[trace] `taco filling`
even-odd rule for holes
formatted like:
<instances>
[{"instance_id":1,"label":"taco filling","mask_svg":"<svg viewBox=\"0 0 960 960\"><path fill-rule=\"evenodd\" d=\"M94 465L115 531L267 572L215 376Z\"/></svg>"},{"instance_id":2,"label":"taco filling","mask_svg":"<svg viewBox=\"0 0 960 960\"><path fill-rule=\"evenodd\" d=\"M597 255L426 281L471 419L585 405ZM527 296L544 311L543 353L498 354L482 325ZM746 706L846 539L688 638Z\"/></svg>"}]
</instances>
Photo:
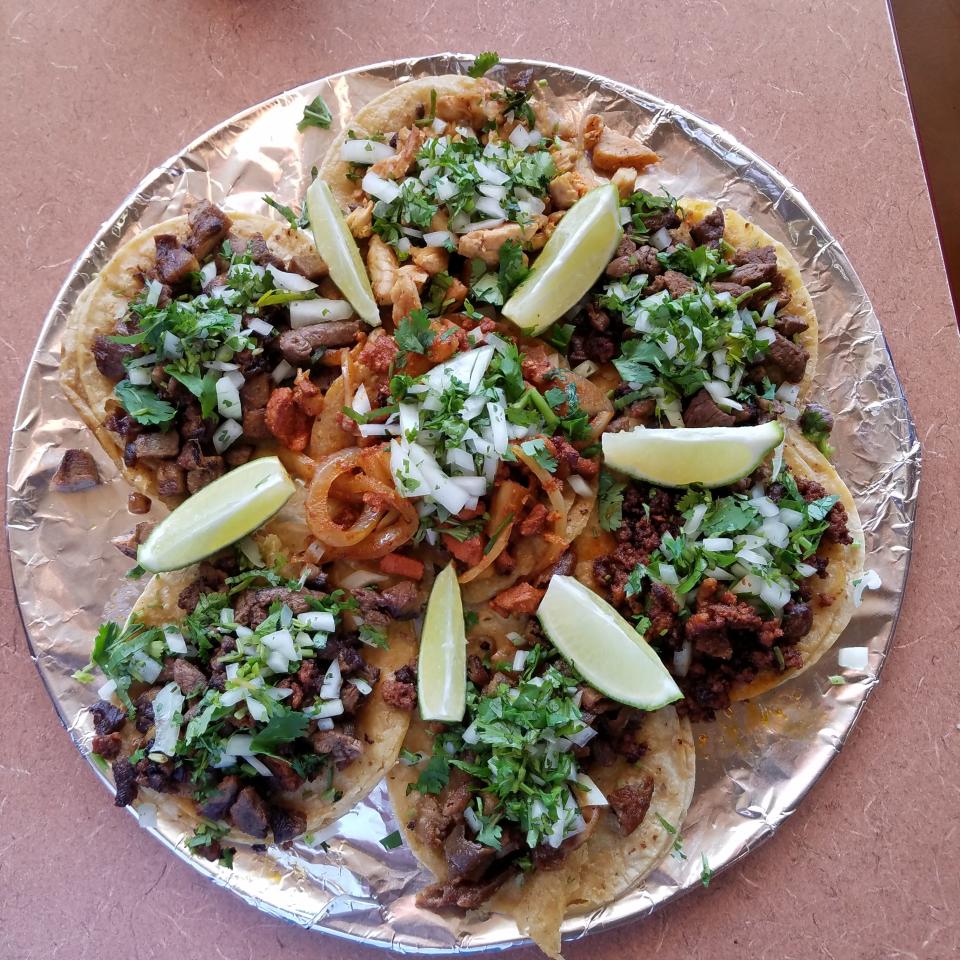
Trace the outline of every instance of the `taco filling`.
<instances>
[{"instance_id":1,"label":"taco filling","mask_svg":"<svg viewBox=\"0 0 960 960\"><path fill-rule=\"evenodd\" d=\"M709 719L759 677L779 677L805 667L805 640L814 640L822 631L821 621L844 604L849 547L853 542L847 509L838 493L829 492L822 484L785 465L775 474L768 464L732 487L710 491L694 488L683 491L662 489L605 474L601 480L600 523L615 536L616 545L592 561L593 578L660 654L686 696L682 706L693 719Z\"/></svg>"},{"instance_id":2,"label":"taco filling","mask_svg":"<svg viewBox=\"0 0 960 960\"><path fill-rule=\"evenodd\" d=\"M203 203L192 211L183 243L173 232L154 235L154 264L142 270L142 288L129 302L114 331L96 334L89 346L97 370L112 387L104 425L121 447L125 467L151 470L159 496L175 498L195 492L228 470L247 461L264 444L301 452L307 445L313 420L322 405L322 393L338 373L341 348L355 344L359 327L350 306L326 278L324 261L306 248L284 260L249 224L249 217L238 220L238 234L230 217L211 203Z\"/></svg>"},{"instance_id":3,"label":"taco filling","mask_svg":"<svg viewBox=\"0 0 960 960\"><path fill-rule=\"evenodd\" d=\"M90 669L96 665L108 678L92 711L96 727L91 750L112 764L117 806L132 804L143 789L177 797L201 822L187 845L196 853L215 860L225 852L220 842L229 832L282 844L317 824L317 815L337 806L374 751L375 721L397 697L398 682L383 660L391 637L375 620L363 617L356 600L340 590L327 592L325 576L308 567L299 579L287 579L274 569L250 568L240 555L230 555L199 565L194 579L154 580L126 626L106 622L98 632L90 666L77 677L90 682ZM412 617L417 612L416 595L398 615ZM401 714L393 757L406 728L405 714ZM398 656L411 651L398 642Z\"/></svg>"}]
</instances>

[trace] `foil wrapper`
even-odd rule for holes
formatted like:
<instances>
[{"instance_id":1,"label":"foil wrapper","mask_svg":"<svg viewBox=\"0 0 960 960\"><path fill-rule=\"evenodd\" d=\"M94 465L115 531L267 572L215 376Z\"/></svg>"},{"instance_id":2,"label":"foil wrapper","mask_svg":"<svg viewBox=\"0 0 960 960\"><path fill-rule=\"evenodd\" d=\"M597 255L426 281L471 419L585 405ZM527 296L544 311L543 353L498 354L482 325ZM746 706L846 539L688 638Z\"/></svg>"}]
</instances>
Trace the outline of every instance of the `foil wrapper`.
<instances>
[{"instance_id":1,"label":"foil wrapper","mask_svg":"<svg viewBox=\"0 0 960 960\"><path fill-rule=\"evenodd\" d=\"M716 873L745 855L783 823L841 748L880 674L897 618L909 561L920 466L920 445L876 315L844 251L797 189L723 130L671 104L612 80L548 63L507 61L506 76L531 67L568 111L594 110L622 132L635 131L663 158L639 183L731 206L787 244L797 257L818 313L822 342L815 391L836 413L837 465L859 504L866 536L867 564L882 576L882 588L866 593L863 604L834 649L803 676L696 729L698 786L681 838L686 859L669 857L643 885L600 911L567 917L563 928L566 939L641 917L700 884L704 862ZM76 747L110 785L89 755L93 690L71 680L71 673L86 662L93 636L102 619L125 617L141 587L122 578L130 563L108 543L137 520L126 513L126 484L59 391L58 366L64 320L89 278L137 231L181 212L187 197L208 197L233 209L264 212L263 193L297 205L328 145L362 105L400 80L467 70L471 56L446 54L363 67L304 85L241 113L212 130L146 177L97 234L69 275L46 321L25 382L12 436L7 513L12 566L23 622L41 676ZM521 943L515 924L502 918L442 916L416 908L413 894L430 879L405 846L387 852L379 841L397 827L383 784L323 836L261 853L239 852L232 871L189 856L182 844L192 830L162 806L142 805L135 815L170 850L265 912L332 935L400 951L443 953L503 948ZM79 495L59 495L48 485L64 449L90 449L99 464L103 485ZM330 130L296 131L303 107L320 93L335 118ZM838 650L852 646L869 647L869 668L860 675L838 668ZM847 674L844 686L828 682L836 674Z\"/></svg>"}]
</instances>

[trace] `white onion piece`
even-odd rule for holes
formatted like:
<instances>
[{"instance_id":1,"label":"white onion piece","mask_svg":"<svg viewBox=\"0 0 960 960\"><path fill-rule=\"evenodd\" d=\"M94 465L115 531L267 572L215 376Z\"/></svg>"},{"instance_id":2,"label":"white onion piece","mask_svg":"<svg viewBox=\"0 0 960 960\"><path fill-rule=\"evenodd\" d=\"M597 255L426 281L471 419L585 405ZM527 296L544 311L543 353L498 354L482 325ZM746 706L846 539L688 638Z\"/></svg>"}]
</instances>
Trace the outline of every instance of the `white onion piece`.
<instances>
[{"instance_id":1,"label":"white onion piece","mask_svg":"<svg viewBox=\"0 0 960 960\"><path fill-rule=\"evenodd\" d=\"M879 589L882 585L882 581L878 573L872 569L868 569L862 573L861 577L854 581L854 590L853 597L855 606L861 606L864 591L868 589Z\"/></svg>"},{"instance_id":2,"label":"white onion piece","mask_svg":"<svg viewBox=\"0 0 960 960\"><path fill-rule=\"evenodd\" d=\"M853 670L861 672L866 672L869 666L869 648L864 646L841 648L838 652L838 664L841 668Z\"/></svg>"},{"instance_id":3,"label":"white onion piece","mask_svg":"<svg viewBox=\"0 0 960 960\"><path fill-rule=\"evenodd\" d=\"M595 783L587 774L581 772L576 775L576 781L582 789L582 793L580 799L582 806L607 806L608 802L606 797Z\"/></svg>"},{"instance_id":4,"label":"white onion piece","mask_svg":"<svg viewBox=\"0 0 960 960\"><path fill-rule=\"evenodd\" d=\"M162 290L162 285L159 280L151 280L147 285L147 293L144 301L150 306L157 306ZM215 264L212 261L208 266L214 265L214 276L216 272Z\"/></svg>"},{"instance_id":5,"label":"white onion piece","mask_svg":"<svg viewBox=\"0 0 960 960\"><path fill-rule=\"evenodd\" d=\"M491 229L499 226L504 223L504 217L492 217L492 218L469 223L466 231L459 232L472 232Z\"/></svg>"},{"instance_id":6,"label":"white onion piece","mask_svg":"<svg viewBox=\"0 0 960 960\"><path fill-rule=\"evenodd\" d=\"M431 231L423 234L423 239L427 247L444 247L455 242L453 233L448 230L440 230L436 231Z\"/></svg>"},{"instance_id":7,"label":"white onion piece","mask_svg":"<svg viewBox=\"0 0 960 960\"><path fill-rule=\"evenodd\" d=\"M306 292L315 289L318 284L297 273L289 272L281 270L272 265L268 265L266 269L271 275L278 288L286 291L295 292Z\"/></svg>"},{"instance_id":8,"label":"white onion piece","mask_svg":"<svg viewBox=\"0 0 960 960\"><path fill-rule=\"evenodd\" d=\"M470 805L464 809L463 814L464 820L470 828L474 835L478 834L482 828L482 825L478 815Z\"/></svg>"},{"instance_id":9,"label":"white onion piece","mask_svg":"<svg viewBox=\"0 0 960 960\"><path fill-rule=\"evenodd\" d=\"M708 508L708 504L702 503L697 505L692 509L690 517L684 522L683 531L686 536L691 538L695 536L700 528Z\"/></svg>"},{"instance_id":10,"label":"white onion piece","mask_svg":"<svg viewBox=\"0 0 960 960\"><path fill-rule=\"evenodd\" d=\"M459 189L457 185L451 181L445 176L436 179L433 185L434 191L439 201L445 202L457 194Z\"/></svg>"},{"instance_id":11,"label":"white onion piece","mask_svg":"<svg viewBox=\"0 0 960 960\"><path fill-rule=\"evenodd\" d=\"M151 752L159 753L169 757L174 754L179 735L180 725L173 718L180 713L184 702L184 696L176 683L172 681L163 687L152 701L155 733L153 746Z\"/></svg>"},{"instance_id":12,"label":"white onion piece","mask_svg":"<svg viewBox=\"0 0 960 960\"><path fill-rule=\"evenodd\" d=\"M225 378L219 378L216 384L216 390L218 411L224 419L242 420L242 409L239 391L236 385Z\"/></svg>"},{"instance_id":13,"label":"white onion piece","mask_svg":"<svg viewBox=\"0 0 960 960\"><path fill-rule=\"evenodd\" d=\"M765 496L755 497L749 501L749 505L753 507L759 512L762 517L767 518L777 517L780 508L769 497Z\"/></svg>"},{"instance_id":14,"label":"white onion piece","mask_svg":"<svg viewBox=\"0 0 960 960\"><path fill-rule=\"evenodd\" d=\"M702 545L705 550L712 552L728 552L733 550L734 544L732 539L724 537L703 538Z\"/></svg>"},{"instance_id":15,"label":"white onion piece","mask_svg":"<svg viewBox=\"0 0 960 960\"><path fill-rule=\"evenodd\" d=\"M408 237L404 236L397 240L395 247L399 253L405 255L409 254L412 245Z\"/></svg>"},{"instance_id":16,"label":"white onion piece","mask_svg":"<svg viewBox=\"0 0 960 960\"><path fill-rule=\"evenodd\" d=\"M599 365L593 361L589 360L586 360L573 368L572 372L579 377L588 378L594 374L599 369Z\"/></svg>"},{"instance_id":17,"label":"white onion piece","mask_svg":"<svg viewBox=\"0 0 960 960\"><path fill-rule=\"evenodd\" d=\"M350 682L359 690L362 695L369 695L372 691L372 686L365 680L361 677L355 677L357 678L352 678Z\"/></svg>"},{"instance_id":18,"label":"white onion piece","mask_svg":"<svg viewBox=\"0 0 960 960\"><path fill-rule=\"evenodd\" d=\"M109 699L117 689L117 684L115 680L111 679L98 688L98 697L103 700Z\"/></svg>"},{"instance_id":19,"label":"white onion piece","mask_svg":"<svg viewBox=\"0 0 960 960\"><path fill-rule=\"evenodd\" d=\"M719 581L731 581L735 579L734 575L727 571L720 568L713 567L709 567L704 570L704 577L707 577L715 579Z\"/></svg>"},{"instance_id":20,"label":"white onion piece","mask_svg":"<svg viewBox=\"0 0 960 960\"><path fill-rule=\"evenodd\" d=\"M144 367L130 367L127 372L127 378L131 384L141 386L150 385L152 382L152 371Z\"/></svg>"},{"instance_id":21,"label":"white onion piece","mask_svg":"<svg viewBox=\"0 0 960 960\"><path fill-rule=\"evenodd\" d=\"M658 577L662 583L672 586L677 586L679 583L679 578L673 565L660 563L658 570Z\"/></svg>"},{"instance_id":22,"label":"white onion piece","mask_svg":"<svg viewBox=\"0 0 960 960\"><path fill-rule=\"evenodd\" d=\"M390 145L384 142L364 139L348 139L342 144L340 152L341 159L347 162L362 165L371 165L377 162L394 156L396 152Z\"/></svg>"},{"instance_id":23,"label":"white onion piece","mask_svg":"<svg viewBox=\"0 0 960 960\"><path fill-rule=\"evenodd\" d=\"M128 370L134 368L144 366L152 366L158 361L158 355L154 352L129 360L127 364Z\"/></svg>"},{"instance_id":24,"label":"white onion piece","mask_svg":"<svg viewBox=\"0 0 960 960\"><path fill-rule=\"evenodd\" d=\"M529 655L529 651L520 649L516 651L512 665L512 670L515 672L519 672L523 670L527 659Z\"/></svg>"},{"instance_id":25,"label":"white onion piece","mask_svg":"<svg viewBox=\"0 0 960 960\"><path fill-rule=\"evenodd\" d=\"M385 202L390 203L400 195L400 188L395 182L381 177L371 170L366 173L361 183L362 188L367 194Z\"/></svg>"},{"instance_id":26,"label":"white onion piece","mask_svg":"<svg viewBox=\"0 0 960 960\"><path fill-rule=\"evenodd\" d=\"M800 384L783 384L776 390L775 397L786 403L795 404L799 395Z\"/></svg>"},{"instance_id":27,"label":"white onion piece","mask_svg":"<svg viewBox=\"0 0 960 960\"><path fill-rule=\"evenodd\" d=\"M376 584L386 582L389 578L387 575L373 571L359 569L352 572L340 580L340 585L347 590L351 590Z\"/></svg>"},{"instance_id":28,"label":"white onion piece","mask_svg":"<svg viewBox=\"0 0 960 960\"><path fill-rule=\"evenodd\" d=\"M297 329L321 323L348 320L354 315L354 311L349 301L340 299L317 299L311 300L294 301L289 304L290 324L292 329Z\"/></svg>"},{"instance_id":29,"label":"white onion piece","mask_svg":"<svg viewBox=\"0 0 960 960\"><path fill-rule=\"evenodd\" d=\"M584 478L577 474L571 473L568 478L568 483L571 489L579 496L587 498L592 497L592 492L590 486Z\"/></svg>"},{"instance_id":30,"label":"white onion piece","mask_svg":"<svg viewBox=\"0 0 960 960\"><path fill-rule=\"evenodd\" d=\"M579 747L583 747L597 735L597 731L589 726L585 726L583 730L568 736L567 739L573 744Z\"/></svg>"},{"instance_id":31,"label":"white onion piece","mask_svg":"<svg viewBox=\"0 0 960 960\"><path fill-rule=\"evenodd\" d=\"M367 391L364 385L360 384L353 397L352 402L352 408L357 414L365 415L371 412L372 408Z\"/></svg>"},{"instance_id":32,"label":"white onion piece","mask_svg":"<svg viewBox=\"0 0 960 960\"><path fill-rule=\"evenodd\" d=\"M767 604L771 609L779 611L786 605L790 598L790 589L782 583L776 582L764 582L759 595L761 600Z\"/></svg>"},{"instance_id":33,"label":"white onion piece","mask_svg":"<svg viewBox=\"0 0 960 960\"><path fill-rule=\"evenodd\" d=\"M664 250L671 245L673 241L666 227L662 227L650 237L650 243L659 250Z\"/></svg>"},{"instance_id":34,"label":"white onion piece","mask_svg":"<svg viewBox=\"0 0 960 960\"><path fill-rule=\"evenodd\" d=\"M675 675L681 678L687 676L692 659L692 642L688 640L684 642L683 646L678 650L674 652L673 659L673 671Z\"/></svg>"},{"instance_id":35,"label":"white onion piece","mask_svg":"<svg viewBox=\"0 0 960 960\"><path fill-rule=\"evenodd\" d=\"M182 633L173 625L165 625L163 629L164 640L168 649L174 653L187 654L187 645Z\"/></svg>"},{"instance_id":36,"label":"white onion piece","mask_svg":"<svg viewBox=\"0 0 960 960\"><path fill-rule=\"evenodd\" d=\"M502 185L497 185L486 183L479 183L478 190L484 197L491 198L497 201L501 201L505 199L507 195L507 188ZM477 209L482 209L478 205Z\"/></svg>"},{"instance_id":37,"label":"white onion piece","mask_svg":"<svg viewBox=\"0 0 960 960\"><path fill-rule=\"evenodd\" d=\"M333 717L342 715L345 712L341 699L332 699L332 700L315 705L304 710L309 716L320 719Z\"/></svg>"},{"instance_id":38,"label":"white onion piece","mask_svg":"<svg viewBox=\"0 0 960 960\"><path fill-rule=\"evenodd\" d=\"M796 564L795 570L800 576L805 578L813 576L818 572L816 567L806 563L802 562Z\"/></svg>"},{"instance_id":39,"label":"white onion piece","mask_svg":"<svg viewBox=\"0 0 960 960\"><path fill-rule=\"evenodd\" d=\"M789 541L789 537L790 529L786 524L775 518L768 518L763 521L760 530L770 543L777 547L784 548Z\"/></svg>"},{"instance_id":40,"label":"white onion piece","mask_svg":"<svg viewBox=\"0 0 960 960\"><path fill-rule=\"evenodd\" d=\"M526 128L519 124L511 131L508 139L515 148L521 151L525 151L530 144L530 136Z\"/></svg>"},{"instance_id":41,"label":"white onion piece","mask_svg":"<svg viewBox=\"0 0 960 960\"><path fill-rule=\"evenodd\" d=\"M336 629L336 622L333 614L326 611L308 611L297 615L297 621L306 628L312 630L320 630L330 633Z\"/></svg>"},{"instance_id":42,"label":"white onion piece","mask_svg":"<svg viewBox=\"0 0 960 960\"><path fill-rule=\"evenodd\" d=\"M629 207L621 207L618 213L619 225L624 226L632 221L632 212Z\"/></svg>"},{"instance_id":43,"label":"white onion piece","mask_svg":"<svg viewBox=\"0 0 960 960\"><path fill-rule=\"evenodd\" d=\"M295 368L285 360L281 360L271 373L271 379L278 384L292 376L296 373Z\"/></svg>"},{"instance_id":44,"label":"white onion piece","mask_svg":"<svg viewBox=\"0 0 960 960\"><path fill-rule=\"evenodd\" d=\"M331 662L324 676L318 697L323 700L332 700L338 697L342 686L342 673L340 668L338 659L331 660Z\"/></svg>"},{"instance_id":45,"label":"white onion piece","mask_svg":"<svg viewBox=\"0 0 960 960\"><path fill-rule=\"evenodd\" d=\"M498 185L505 184L509 179L509 175L495 166L491 165L477 159L473 164L478 175L486 182Z\"/></svg>"},{"instance_id":46,"label":"white onion piece","mask_svg":"<svg viewBox=\"0 0 960 960\"><path fill-rule=\"evenodd\" d=\"M157 827L158 823L158 811L156 805L149 803L142 803L135 808L137 813L139 826L145 829L153 829Z\"/></svg>"},{"instance_id":47,"label":"white onion piece","mask_svg":"<svg viewBox=\"0 0 960 960\"><path fill-rule=\"evenodd\" d=\"M757 340L769 343L773 343L777 333L772 329L768 327L762 327L757 330L755 336Z\"/></svg>"},{"instance_id":48,"label":"white onion piece","mask_svg":"<svg viewBox=\"0 0 960 960\"><path fill-rule=\"evenodd\" d=\"M431 125L432 131L437 134L443 134L446 129L446 121L439 117L435 117Z\"/></svg>"}]
</instances>

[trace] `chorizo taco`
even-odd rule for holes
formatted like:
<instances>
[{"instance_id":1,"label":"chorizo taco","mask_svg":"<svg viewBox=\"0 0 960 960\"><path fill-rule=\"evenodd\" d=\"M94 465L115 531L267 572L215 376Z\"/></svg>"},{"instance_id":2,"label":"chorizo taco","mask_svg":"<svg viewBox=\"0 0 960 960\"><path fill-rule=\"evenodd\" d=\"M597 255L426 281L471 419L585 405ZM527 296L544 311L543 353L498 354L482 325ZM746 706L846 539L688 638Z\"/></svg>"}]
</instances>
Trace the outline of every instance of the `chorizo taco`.
<instances>
[{"instance_id":1,"label":"chorizo taco","mask_svg":"<svg viewBox=\"0 0 960 960\"><path fill-rule=\"evenodd\" d=\"M434 910L475 910L506 915L549 956L559 957L561 924L566 914L593 910L636 887L668 856L686 815L694 788L694 748L689 724L671 705L650 713L613 702L574 676L535 622L523 617L504 617L488 608L478 610L479 623L470 633L466 714L461 723L440 725L413 720L399 764L389 773L388 788L406 844L437 879L417 894L417 905Z\"/></svg>"},{"instance_id":2,"label":"chorizo taco","mask_svg":"<svg viewBox=\"0 0 960 960\"><path fill-rule=\"evenodd\" d=\"M298 452L305 449L323 390L339 373L341 349L357 342L359 325L350 306L326 276L327 270L306 233L263 216L223 210L203 201L187 215L168 220L142 232L121 247L80 296L68 320L61 358L61 382L65 393L129 482L143 493L175 503L252 456L283 449Z\"/></svg>"},{"instance_id":3,"label":"chorizo taco","mask_svg":"<svg viewBox=\"0 0 960 960\"><path fill-rule=\"evenodd\" d=\"M403 583L394 599L406 605L396 618L377 620L361 610L350 592L330 589L318 567L283 558L283 541L272 533L261 538L259 546L230 551L194 567L151 578L125 626L106 622L99 631L89 666L77 676L89 683L95 667L109 678L91 712L95 722L91 751L110 763L118 807L144 800L161 806L183 824L189 850L214 860L238 844L283 843L331 824L365 796L395 762L408 726L409 712L396 705L405 689L395 676L415 654L416 644L411 625L398 618L416 615L416 590ZM380 597L393 596L387 586Z\"/></svg>"},{"instance_id":4,"label":"chorizo taco","mask_svg":"<svg viewBox=\"0 0 960 960\"><path fill-rule=\"evenodd\" d=\"M855 586L863 571L863 533L855 502L836 470L810 442L790 431L782 448L782 460L776 453L753 474L724 489L665 489L604 474L597 517L577 543L577 577L608 597L621 613L635 620L686 694L682 706L694 719L708 719L734 701L755 697L812 667L834 643L853 616Z\"/></svg>"},{"instance_id":5,"label":"chorizo taco","mask_svg":"<svg viewBox=\"0 0 960 960\"><path fill-rule=\"evenodd\" d=\"M598 378L611 388L618 415L614 430L633 426L690 427L749 425L780 415L789 422L800 419L814 376L818 351L818 323L796 261L784 245L736 212L701 200L655 195L640 188L621 200L626 232L585 308L574 321L566 356L573 367L602 368Z\"/></svg>"}]
</instances>

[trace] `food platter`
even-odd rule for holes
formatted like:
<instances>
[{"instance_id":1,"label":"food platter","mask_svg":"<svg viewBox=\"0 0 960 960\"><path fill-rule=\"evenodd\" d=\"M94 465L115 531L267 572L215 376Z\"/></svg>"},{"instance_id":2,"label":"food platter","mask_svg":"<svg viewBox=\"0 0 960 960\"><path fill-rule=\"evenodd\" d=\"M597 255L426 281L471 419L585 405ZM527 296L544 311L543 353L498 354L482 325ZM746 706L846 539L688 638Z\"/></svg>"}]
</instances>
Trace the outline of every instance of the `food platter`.
<instances>
[{"instance_id":1,"label":"food platter","mask_svg":"<svg viewBox=\"0 0 960 960\"><path fill-rule=\"evenodd\" d=\"M864 526L869 565L879 573L883 587L869 594L836 647L802 677L695 730L698 757L696 794L683 830L683 857L668 858L642 887L598 912L567 918L564 936L580 936L644 914L701 884L705 866L714 874L750 851L789 815L840 749L880 673L896 622L909 560L919 471L919 449L908 410L876 317L848 259L801 194L776 172L719 128L655 97L595 75L534 61L507 63L509 71L533 66L559 97L591 101L623 130L636 130L664 159L645 179L677 195L696 194L735 207L794 251L815 303L821 326L821 356L816 386L837 415L838 467L856 498ZM139 591L122 577L127 565L108 542L132 525L126 510L127 487L60 394L57 373L65 318L92 274L134 233L180 213L188 195L230 201L231 209L261 211L261 194L271 193L284 203L299 202L330 139L364 103L400 79L464 71L472 57L443 55L359 68L304 85L246 111L208 132L149 176L102 227L67 279L47 319L25 381L13 435L9 470L8 535L20 608L33 655L66 729L89 759L89 693L70 678L87 660L90 638L104 617L124 617ZM238 856L231 871L190 857L182 847L183 827L162 809L151 831L180 856L265 912L332 934L400 951L447 952L503 948L519 942L516 928L502 919L442 916L416 908L412 894L427 877L405 846L388 851L378 842L396 828L382 783L327 836ZM104 484L80 497L62 496L49 483L63 448L83 447L95 454ZM868 669L837 686L827 679L838 673L837 650L849 646L869 647ZM330 131L296 132L304 106L319 94L328 102L335 120ZM85 571L83 591L76 589L79 570Z\"/></svg>"}]
</instances>

